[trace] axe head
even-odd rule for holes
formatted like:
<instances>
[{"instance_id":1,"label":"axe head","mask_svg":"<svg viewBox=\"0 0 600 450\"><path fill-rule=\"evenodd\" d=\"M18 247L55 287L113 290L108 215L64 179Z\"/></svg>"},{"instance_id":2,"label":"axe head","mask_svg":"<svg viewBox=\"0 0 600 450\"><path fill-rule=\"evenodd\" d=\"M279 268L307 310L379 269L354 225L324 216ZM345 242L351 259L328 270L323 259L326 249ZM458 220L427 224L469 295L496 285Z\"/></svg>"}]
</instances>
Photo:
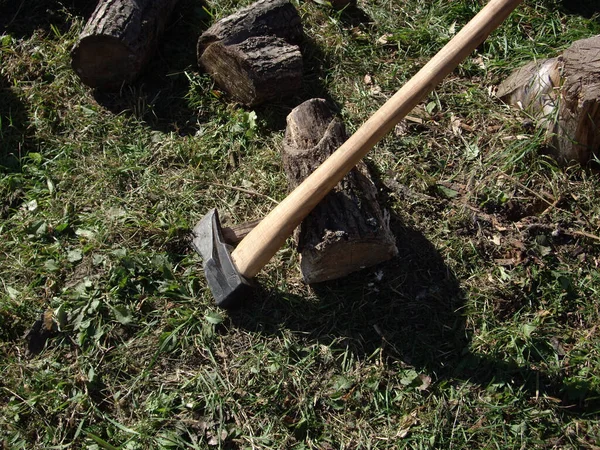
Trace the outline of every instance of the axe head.
<instances>
[{"instance_id":1,"label":"axe head","mask_svg":"<svg viewBox=\"0 0 600 450\"><path fill-rule=\"evenodd\" d=\"M218 306L226 308L234 306L251 296L252 290L252 285L250 281L239 273L231 258L232 247L224 242L217 210L213 209L203 217L193 229L192 247L203 257L203 265L208 285Z\"/></svg>"}]
</instances>

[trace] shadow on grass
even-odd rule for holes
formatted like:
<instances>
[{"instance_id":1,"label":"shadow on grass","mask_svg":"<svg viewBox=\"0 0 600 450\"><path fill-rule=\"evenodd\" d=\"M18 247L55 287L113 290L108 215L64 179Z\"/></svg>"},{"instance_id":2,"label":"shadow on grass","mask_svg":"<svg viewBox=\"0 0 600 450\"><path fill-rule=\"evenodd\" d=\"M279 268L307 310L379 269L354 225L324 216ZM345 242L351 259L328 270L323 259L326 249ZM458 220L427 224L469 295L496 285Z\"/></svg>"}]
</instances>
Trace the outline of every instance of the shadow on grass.
<instances>
[{"instance_id":1,"label":"shadow on grass","mask_svg":"<svg viewBox=\"0 0 600 450\"><path fill-rule=\"evenodd\" d=\"M561 0L560 3L564 11L570 14L577 14L589 19L596 15L600 15L600 7L600 3L596 0ZM600 16L598 16L596 19L600 22Z\"/></svg>"},{"instance_id":2,"label":"shadow on grass","mask_svg":"<svg viewBox=\"0 0 600 450\"><path fill-rule=\"evenodd\" d=\"M70 28L69 15L89 17L97 4L97 0L41 0L37 1L27 0L0 0L0 34L5 33L9 34L16 38L22 38L31 36L38 29L49 31L53 25L60 32L66 32Z\"/></svg>"},{"instance_id":3,"label":"shadow on grass","mask_svg":"<svg viewBox=\"0 0 600 450\"><path fill-rule=\"evenodd\" d=\"M374 23L370 16L363 10L355 4L351 3L340 11L340 18L343 23L348 26L355 27L369 25Z\"/></svg>"},{"instance_id":4,"label":"shadow on grass","mask_svg":"<svg viewBox=\"0 0 600 450\"><path fill-rule=\"evenodd\" d=\"M485 355L471 353L469 347L470 339L465 327L464 296L458 281L440 254L421 232L403 225L393 217L392 227L397 239L400 256L373 269L314 287L318 301L312 301L282 292L261 291L251 305L229 313L234 325L253 332L277 335L284 329L304 334L307 338L343 351L349 350L355 354L358 360L363 360L381 351L386 364L401 362L431 376L436 381L468 381L486 388L493 385L500 389L523 390L532 398L543 394L559 399L566 412L581 413L597 413L600 405L600 393L592 391L590 385L569 383L536 369L533 365L523 365Z\"/></svg>"},{"instance_id":5,"label":"shadow on grass","mask_svg":"<svg viewBox=\"0 0 600 450\"><path fill-rule=\"evenodd\" d=\"M94 96L97 102L115 114L128 112L145 121L152 129L163 132L174 132L183 136L197 132L197 111L190 107L187 97L190 87L186 72L196 65L196 44L199 36L206 27L210 18L199 2L192 0L180 0L150 62L138 79L130 85L124 87L118 92L104 92L96 89Z\"/></svg>"},{"instance_id":6,"label":"shadow on grass","mask_svg":"<svg viewBox=\"0 0 600 450\"><path fill-rule=\"evenodd\" d=\"M20 171L21 159L27 152L30 145L27 136L27 129L29 125L29 120L25 106L12 89L9 83L4 77L0 77L0 172L15 172Z\"/></svg>"}]
</instances>

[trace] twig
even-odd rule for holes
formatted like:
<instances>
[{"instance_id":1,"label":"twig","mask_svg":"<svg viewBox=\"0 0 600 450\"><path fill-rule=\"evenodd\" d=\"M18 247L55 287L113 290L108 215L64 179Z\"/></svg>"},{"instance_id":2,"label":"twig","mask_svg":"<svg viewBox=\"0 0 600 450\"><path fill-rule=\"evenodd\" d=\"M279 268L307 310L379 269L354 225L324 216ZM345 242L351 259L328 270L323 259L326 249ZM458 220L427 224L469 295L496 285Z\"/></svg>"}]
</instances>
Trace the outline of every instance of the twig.
<instances>
[{"instance_id":1,"label":"twig","mask_svg":"<svg viewBox=\"0 0 600 450\"><path fill-rule=\"evenodd\" d=\"M566 230L570 233L576 235L585 237L599 241L600 241L600 236L595 235L584 231L572 230Z\"/></svg>"},{"instance_id":2,"label":"twig","mask_svg":"<svg viewBox=\"0 0 600 450\"><path fill-rule=\"evenodd\" d=\"M562 198L558 198L550 205L540 214L540 217L545 215L551 211L552 209L556 208L561 199Z\"/></svg>"},{"instance_id":3,"label":"twig","mask_svg":"<svg viewBox=\"0 0 600 450\"><path fill-rule=\"evenodd\" d=\"M502 174L520 187L533 195L550 206L556 206L553 204L557 203L557 199L555 199L552 195L548 194L551 200L549 200L525 185L518 180L502 171Z\"/></svg>"},{"instance_id":4,"label":"twig","mask_svg":"<svg viewBox=\"0 0 600 450\"><path fill-rule=\"evenodd\" d=\"M220 183L212 182L214 183L210 183L211 185L221 187L228 189L236 190L242 192L252 195L260 196L269 200L275 204L279 204L279 202L271 197L253 190L235 186L227 185Z\"/></svg>"}]
</instances>

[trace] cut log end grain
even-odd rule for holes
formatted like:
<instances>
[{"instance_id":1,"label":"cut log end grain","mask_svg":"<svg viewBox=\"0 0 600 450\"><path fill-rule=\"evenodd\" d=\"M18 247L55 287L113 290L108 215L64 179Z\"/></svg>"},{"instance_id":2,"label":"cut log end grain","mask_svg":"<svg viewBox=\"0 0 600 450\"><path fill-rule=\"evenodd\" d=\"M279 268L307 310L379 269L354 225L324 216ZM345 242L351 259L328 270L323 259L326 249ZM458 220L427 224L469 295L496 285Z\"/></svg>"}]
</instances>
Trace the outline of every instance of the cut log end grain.
<instances>
[{"instance_id":1,"label":"cut log end grain","mask_svg":"<svg viewBox=\"0 0 600 450\"><path fill-rule=\"evenodd\" d=\"M110 90L119 88L125 83L129 83L139 76L145 65L151 58L170 16L178 0L102 0L98 4L84 28L71 53L71 66L85 84L91 87Z\"/></svg>"},{"instance_id":2,"label":"cut log end grain","mask_svg":"<svg viewBox=\"0 0 600 450\"><path fill-rule=\"evenodd\" d=\"M600 35L575 42L557 58L531 62L516 70L499 86L497 96L507 103L519 106L536 118L539 126L546 129L548 133L548 142L554 155L559 162L568 163L575 161L585 165L596 155L600 154Z\"/></svg>"},{"instance_id":3,"label":"cut log end grain","mask_svg":"<svg viewBox=\"0 0 600 450\"><path fill-rule=\"evenodd\" d=\"M138 74L140 61L122 41L112 36L95 35L83 38L72 52L72 66L84 84L94 88L118 88L124 83L130 83Z\"/></svg>"},{"instance_id":4,"label":"cut log end grain","mask_svg":"<svg viewBox=\"0 0 600 450\"><path fill-rule=\"evenodd\" d=\"M248 106L252 106L271 100L293 94L301 87L303 67L302 56L297 46L289 44L282 39L271 36L250 37L241 43L233 45L225 45L221 42L217 42L209 46L201 57L202 65L207 68L217 84L231 94L237 101Z\"/></svg>"},{"instance_id":5,"label":"cut log end grain","mask_svg":"<svg viewBox=\"0 0 600 450\"><path fill-rule=\"evenodd\" d=\"M301 88L303 67L301 51L297 44L303 36L301 21L296 8L287 0L261 0L215 23L199 37L197 48L198 65L211 75L217 84L239 102L247 106L253 106L272 100L289 96Z\"/></svg>"}]
</instances>

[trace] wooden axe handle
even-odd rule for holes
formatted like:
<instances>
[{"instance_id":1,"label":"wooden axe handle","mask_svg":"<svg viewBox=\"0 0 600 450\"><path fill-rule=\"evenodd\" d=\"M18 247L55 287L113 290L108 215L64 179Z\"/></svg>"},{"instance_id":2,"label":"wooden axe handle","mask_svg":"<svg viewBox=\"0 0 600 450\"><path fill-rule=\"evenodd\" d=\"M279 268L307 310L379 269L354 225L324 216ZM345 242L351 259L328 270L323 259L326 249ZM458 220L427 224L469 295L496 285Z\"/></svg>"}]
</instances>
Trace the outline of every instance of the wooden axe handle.
<instances>
[{"instance_id":1,"label":"wooden axe handle","mask_svg":"<svg viewBox=\"0 0 600 450\"><path fill-rule=\"evenodd\" d=\"M368 152L377 143L453 70L494 30L498 27L522 0L492 0L413 77L378 110L340 147L320 166L266 216L239 244L232 253L232 259L239 272L247 278L252 278L264 267L307 215Z\"/></svg>"}]
</instances>

